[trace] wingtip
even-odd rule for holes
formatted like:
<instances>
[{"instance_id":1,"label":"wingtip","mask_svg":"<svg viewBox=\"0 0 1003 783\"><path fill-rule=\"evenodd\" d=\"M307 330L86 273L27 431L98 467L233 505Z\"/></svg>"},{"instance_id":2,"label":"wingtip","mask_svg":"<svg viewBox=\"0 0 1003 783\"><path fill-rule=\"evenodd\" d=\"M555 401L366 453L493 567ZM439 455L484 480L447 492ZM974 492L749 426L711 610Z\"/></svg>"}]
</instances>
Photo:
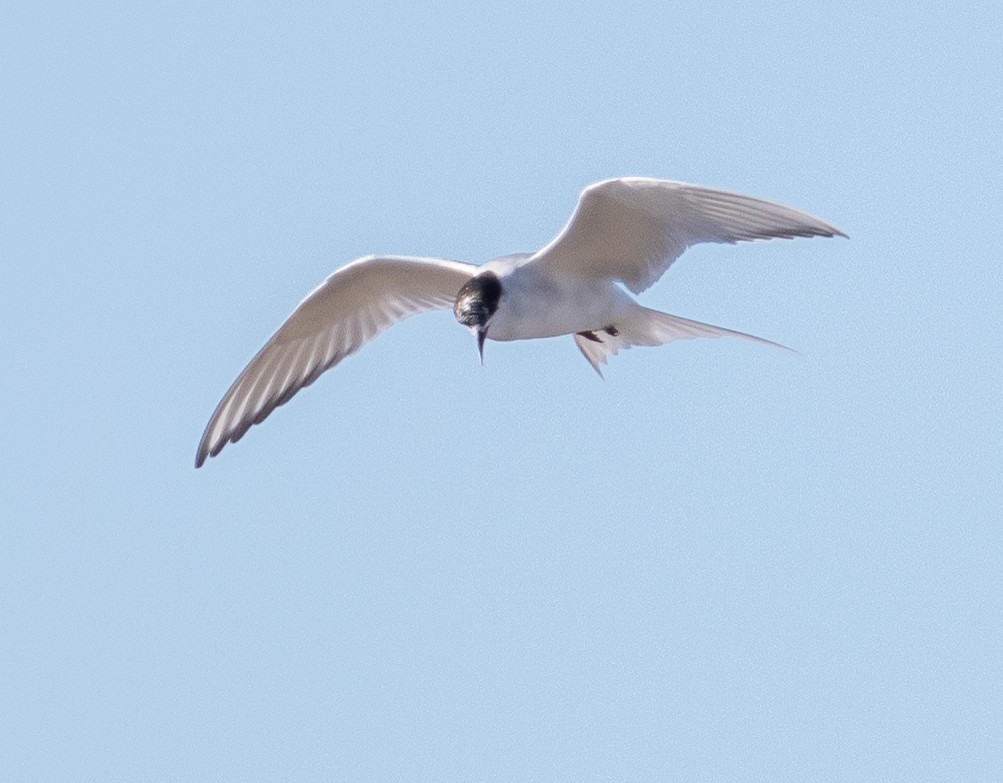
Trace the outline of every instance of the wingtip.
<instances>
[{"instance_id":1,"label":"wingtip","mask_svg":"<svg viewBox=\"0 0 1003 783\"><path fill-rule=\"evenodd\" d=\"M196 454L194 463L195 469L201 468L204 464L209 456L212 456L206 442L200 443Z\"/></svg>"},{"instance_id":2,"label":"wingtip","mask_svg":"<svg viewBox=\"0 0 1003 783\"><path fill-rule=\"evenodd\" d=\"M764 338L739 332L735 332L736 335L744 337L748 337L761 344L780 349L791 354L799 356L802 354L799 351L784 344Z\"/></svg>"}]
</instances>

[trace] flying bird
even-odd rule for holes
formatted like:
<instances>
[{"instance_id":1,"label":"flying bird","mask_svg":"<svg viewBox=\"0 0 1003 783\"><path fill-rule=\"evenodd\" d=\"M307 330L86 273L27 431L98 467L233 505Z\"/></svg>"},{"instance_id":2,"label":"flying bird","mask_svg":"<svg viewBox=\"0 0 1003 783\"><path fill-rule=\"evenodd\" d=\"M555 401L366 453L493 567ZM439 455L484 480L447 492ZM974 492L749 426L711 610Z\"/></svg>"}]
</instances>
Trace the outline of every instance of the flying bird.
<instances>
[{"instance_id":1,"label":"flying bird","mask_svg":"<svg viewBox=\"0 0 1003 783\"><path fill-rule=\"evenodd\" d=\"M600 181L585 188L569 221L551 242L535 252L502 256L479 266L435 257L366 256L341 267L310 292L235 380L211 416L197 449L196 468L244 434L325 372L396 323L421 312L452 307L456 319L475 335L482 364L485 339L507 341L569 335L598 374L610 356L632 346L655 346L684 338L735 336L775 345L764 339L642 307L631 297L650 287L689 246L702 242L729 243L775 238L847 236L842 231L816 217L779 204L728 191L672 181L631 177Z\"/></svg>"}]
</instances>

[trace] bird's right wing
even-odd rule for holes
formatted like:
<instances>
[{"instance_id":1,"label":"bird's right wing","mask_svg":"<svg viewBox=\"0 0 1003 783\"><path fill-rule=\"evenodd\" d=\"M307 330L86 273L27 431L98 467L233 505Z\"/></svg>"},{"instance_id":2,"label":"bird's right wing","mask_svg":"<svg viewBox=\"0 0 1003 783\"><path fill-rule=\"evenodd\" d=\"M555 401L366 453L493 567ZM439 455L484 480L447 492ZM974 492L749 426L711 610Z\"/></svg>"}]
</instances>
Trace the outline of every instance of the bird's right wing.
<instances>
[{"instance_id":1,"label":"bird's right wing","mask_svg":"<svg viewBox=\"0 0 1003 783\"><path fill-rule=\"evenodd\" d=\"M443 259L371 256L356 260L333 273L305 298L237 378L218 405L208 423L197 450L196 467L200 467L208 457L217 455L227 442L237 442L252 425L260 423L277 407L285 403L299 390L315 381L322 373L359 349L393 324L421 312L451 306L459 290L477 268L472 265Z\"/></svg>"},{"instance_id":2,"label":"bird's right wing","mask_svg":"<svg viewBox=\"0 0 1003 783\"><path fill-rule=\"evenodd\" d=\"M619 280L635 293L639 293L654 283L689 246L703 242L732 243L762 239L846 235L838 229L811 215L773 202L728 191L673 181L628 177L595 183L585 188L569 221L555 239L532 256L530 262L559 273Z\"/></svg>"}]
</instances>

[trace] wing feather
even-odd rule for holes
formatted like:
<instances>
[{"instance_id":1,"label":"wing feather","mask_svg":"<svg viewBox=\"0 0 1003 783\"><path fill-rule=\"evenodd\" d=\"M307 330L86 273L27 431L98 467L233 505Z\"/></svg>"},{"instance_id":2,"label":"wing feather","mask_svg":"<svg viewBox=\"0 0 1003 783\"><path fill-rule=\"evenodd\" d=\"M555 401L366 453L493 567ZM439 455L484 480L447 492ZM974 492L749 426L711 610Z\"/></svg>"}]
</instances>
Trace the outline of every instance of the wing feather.
<instances>
[{"instance_id":1,"label":"wing feather","mask_svg":"<svg viewBox=\"0 0 1003 783\"><path fill-rule=\"evenodd\" d=\"M582 192L576 210L558 236L531 258L530 262L566 273L618 280L637 294L653 284L689 246L703 242L732 243L774 238L846 236L843 232L818 218L786 206L733 192L677 182L644 178L621 178L594 183Z\"/></svg>"},{"instance_id":2,"label":"wing feather","mask_svg":"<svg viewBox=\"0 0 1003 783\"><path fill-rule=\"evenodd\" d=\"M358 350L393 324L423 311L451 307L459 290L476 270L473 265L439 259L391 256L381 257L370 256L355 261L336 271L305 298L235 380L216 408L205 429L196 453L196 467L200 467L208 457L216 456L227 443L239 441L252 425L261 423L273 410L289 401L300 389L313 383L321 374Z\"/></svg>"}]
</instances>

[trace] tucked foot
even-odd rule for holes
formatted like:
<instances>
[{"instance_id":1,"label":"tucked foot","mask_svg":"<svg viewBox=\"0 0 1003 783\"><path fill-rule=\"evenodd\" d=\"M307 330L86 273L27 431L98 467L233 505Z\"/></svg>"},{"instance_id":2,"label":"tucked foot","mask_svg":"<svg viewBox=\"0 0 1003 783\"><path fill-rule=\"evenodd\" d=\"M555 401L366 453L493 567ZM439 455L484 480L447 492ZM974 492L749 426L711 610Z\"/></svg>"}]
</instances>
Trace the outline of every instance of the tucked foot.
<instances>
[{"instance_id":1,"label":"tucked foot","mask_svg":"<svg viewBox=\"0 0 1003 783\"><path fill-rule=\"evenodd\" d=\"M595 330L587 330L589 331L577 332L578 335L585 338L590 341L598 343L602 343L603 341L601 337L597 334ZM619 335L619 332L614 325L609 325L600 330L610 336L615 337Z\"/></svg>"}]
</instances>

